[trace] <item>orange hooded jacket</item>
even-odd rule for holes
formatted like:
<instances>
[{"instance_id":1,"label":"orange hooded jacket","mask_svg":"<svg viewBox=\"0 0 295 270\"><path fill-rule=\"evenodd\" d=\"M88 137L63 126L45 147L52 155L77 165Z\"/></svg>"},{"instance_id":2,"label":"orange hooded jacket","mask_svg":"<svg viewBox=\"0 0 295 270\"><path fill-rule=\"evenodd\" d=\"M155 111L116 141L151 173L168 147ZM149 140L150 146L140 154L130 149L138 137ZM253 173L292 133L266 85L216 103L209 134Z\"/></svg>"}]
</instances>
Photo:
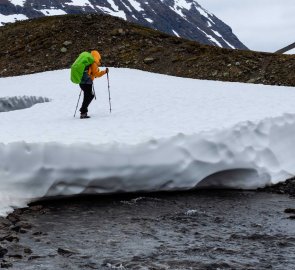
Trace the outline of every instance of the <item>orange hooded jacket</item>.
<instances>
[{"instance_id":1,"label":"orange hooded jacket","mask_svg":"<svg viewBox=\"0 0 295 270\"><path fill-rule=\"evenodd\" d=\"M88 70L88 74L92 80L92 81L96 78L100 77L106 74L106 71L100 71L99 68L100 64L101 66L100 59L101 61L101 57L98 51L94 50L95 51L91 51L91 54L94 58L94 63L90 66Z\"/></svg>"}]
</instances>

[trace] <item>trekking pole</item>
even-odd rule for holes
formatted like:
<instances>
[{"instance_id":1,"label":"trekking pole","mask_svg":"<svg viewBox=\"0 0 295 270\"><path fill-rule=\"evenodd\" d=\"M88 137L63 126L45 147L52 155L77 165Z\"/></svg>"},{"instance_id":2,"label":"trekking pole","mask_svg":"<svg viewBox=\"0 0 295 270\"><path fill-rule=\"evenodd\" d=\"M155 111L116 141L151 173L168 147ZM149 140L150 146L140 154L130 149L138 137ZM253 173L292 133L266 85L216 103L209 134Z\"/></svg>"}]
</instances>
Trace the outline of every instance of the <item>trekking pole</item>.
<instances>
[{"instance_id":1,"label":"trekking pole","mask_svg":"<svg viewBox=\"0 0 295 270\"><path fill-rule=\"evenodd\" d=\"M82 90L81 90L77 104L76 109L74 114L74 118L75 117L78 106L79 102L81 96Z\"/></svg>"},{"instance_id":2,"label":"trekking pole","mask_svg":"<svg viewBox=\"0 0 295 270\"><path fill-rule=\"evenodd\" d=\"M92 89L95 100L96 100L96 95L94 87L94 84L92 84Z\"/></svg>"},{"instance_id":3,"label":"trekking pole","mask_svg":"<svg viewBox=\"0 0 295 270\"><path fill-rule=\"evenodd\" d=\"M112 109L111 104L111 100L110 89L109 78L109 74L107 73L108 87L109 98L110 112L111 114Z\"/></svg>"}]
</instances>

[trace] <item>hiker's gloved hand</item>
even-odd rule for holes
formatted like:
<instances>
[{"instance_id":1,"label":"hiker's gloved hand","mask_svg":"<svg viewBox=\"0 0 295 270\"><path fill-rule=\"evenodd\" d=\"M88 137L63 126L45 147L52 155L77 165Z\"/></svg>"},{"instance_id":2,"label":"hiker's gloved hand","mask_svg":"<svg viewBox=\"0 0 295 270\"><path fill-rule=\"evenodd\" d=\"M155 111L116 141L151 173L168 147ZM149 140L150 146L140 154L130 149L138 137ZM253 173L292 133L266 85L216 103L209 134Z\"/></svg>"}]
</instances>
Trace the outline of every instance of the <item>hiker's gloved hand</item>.
<instances>
[{"instance_id":1,"label":"hiker's gloved hand","mask_svg":"<svg viewBox=\"0 0 295 270\"><path fill-rule=\"evenodd\" d=\"M109 73L109 69L107 67L106 69L106 73Z\"/></svg>"}]
</instances>

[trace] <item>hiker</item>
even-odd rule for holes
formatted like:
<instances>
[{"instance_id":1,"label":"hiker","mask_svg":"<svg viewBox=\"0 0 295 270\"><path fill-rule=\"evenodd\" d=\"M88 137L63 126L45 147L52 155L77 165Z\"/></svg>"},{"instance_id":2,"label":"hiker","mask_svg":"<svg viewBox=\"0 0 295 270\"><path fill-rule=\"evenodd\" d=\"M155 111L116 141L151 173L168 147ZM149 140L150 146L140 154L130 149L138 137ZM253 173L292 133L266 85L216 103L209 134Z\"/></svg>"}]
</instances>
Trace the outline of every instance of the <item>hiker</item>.
<instances>
[{"instance_id":1,"label":"hiker","mask_svg":"<svg viewBox=\"0 0 295 270\"><path fill-rule=\"evenodd\" d=\"M109 72L109 71L107 67L105 71L100 71L99 69L101 57L98 51L94 50L90 52L94 59L94 61L92 64L85 67L82 78L79 84L80 88L84 92L84 96L82 106L80 109L80 118L82 119L89 118L91 117L87 115L88 111L88 107L91 102L95 96L95 94L93 91L93 81L94 79L102 76Z\"/></svg>"}]
</instances>

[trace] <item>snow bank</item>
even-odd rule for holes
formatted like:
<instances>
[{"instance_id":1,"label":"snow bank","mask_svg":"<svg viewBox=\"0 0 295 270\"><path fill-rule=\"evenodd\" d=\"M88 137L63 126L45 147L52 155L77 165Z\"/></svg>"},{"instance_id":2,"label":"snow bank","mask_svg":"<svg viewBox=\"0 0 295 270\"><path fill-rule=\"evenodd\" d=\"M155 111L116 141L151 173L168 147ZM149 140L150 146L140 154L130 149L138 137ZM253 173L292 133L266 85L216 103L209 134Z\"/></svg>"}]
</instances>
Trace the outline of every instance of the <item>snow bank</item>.
<instances>
[{"instance_id":1,"label":"snow bank","mask_svg":"<svg viewBox=\"0 0 295 270\"><path fill-rule=\"evenodd\" d=\"M13 206L21 206L35 198L62 195L191 189L195 187L224 187L252 189L280 181L295 175L295 161L292 156L295 149L295 92L293 88L193 80L173 77L126 69L111 69L110 76L113 112L110 116L108 109L108 96L106 78L96 80L96 92L99 102L93 102L90 107L91 120L81 120L73 116L79 93L79 88L69 83L69 71L65 70L11 78L0 79L1 92L6 96L26 95L47 97L52 102L37 104L29 109L0 113L0 123L3 130L0 135L0 211L3 215ZM33 86L30 81L36 82Z\"/></svg>"},{"instance_id":2,"label":"snow bank","mask_svg":"<svg viewBox=\"0 0 295 270\"><path fill-rule=\"evenodd\" d=\"M19 110L29 108L36 104L41 103L47 102L51 101L47 98L31 96L24 96L20 97L12 97L0 98L0 112L6 112L14 110Z\"/></svg>"}]
</instances>

